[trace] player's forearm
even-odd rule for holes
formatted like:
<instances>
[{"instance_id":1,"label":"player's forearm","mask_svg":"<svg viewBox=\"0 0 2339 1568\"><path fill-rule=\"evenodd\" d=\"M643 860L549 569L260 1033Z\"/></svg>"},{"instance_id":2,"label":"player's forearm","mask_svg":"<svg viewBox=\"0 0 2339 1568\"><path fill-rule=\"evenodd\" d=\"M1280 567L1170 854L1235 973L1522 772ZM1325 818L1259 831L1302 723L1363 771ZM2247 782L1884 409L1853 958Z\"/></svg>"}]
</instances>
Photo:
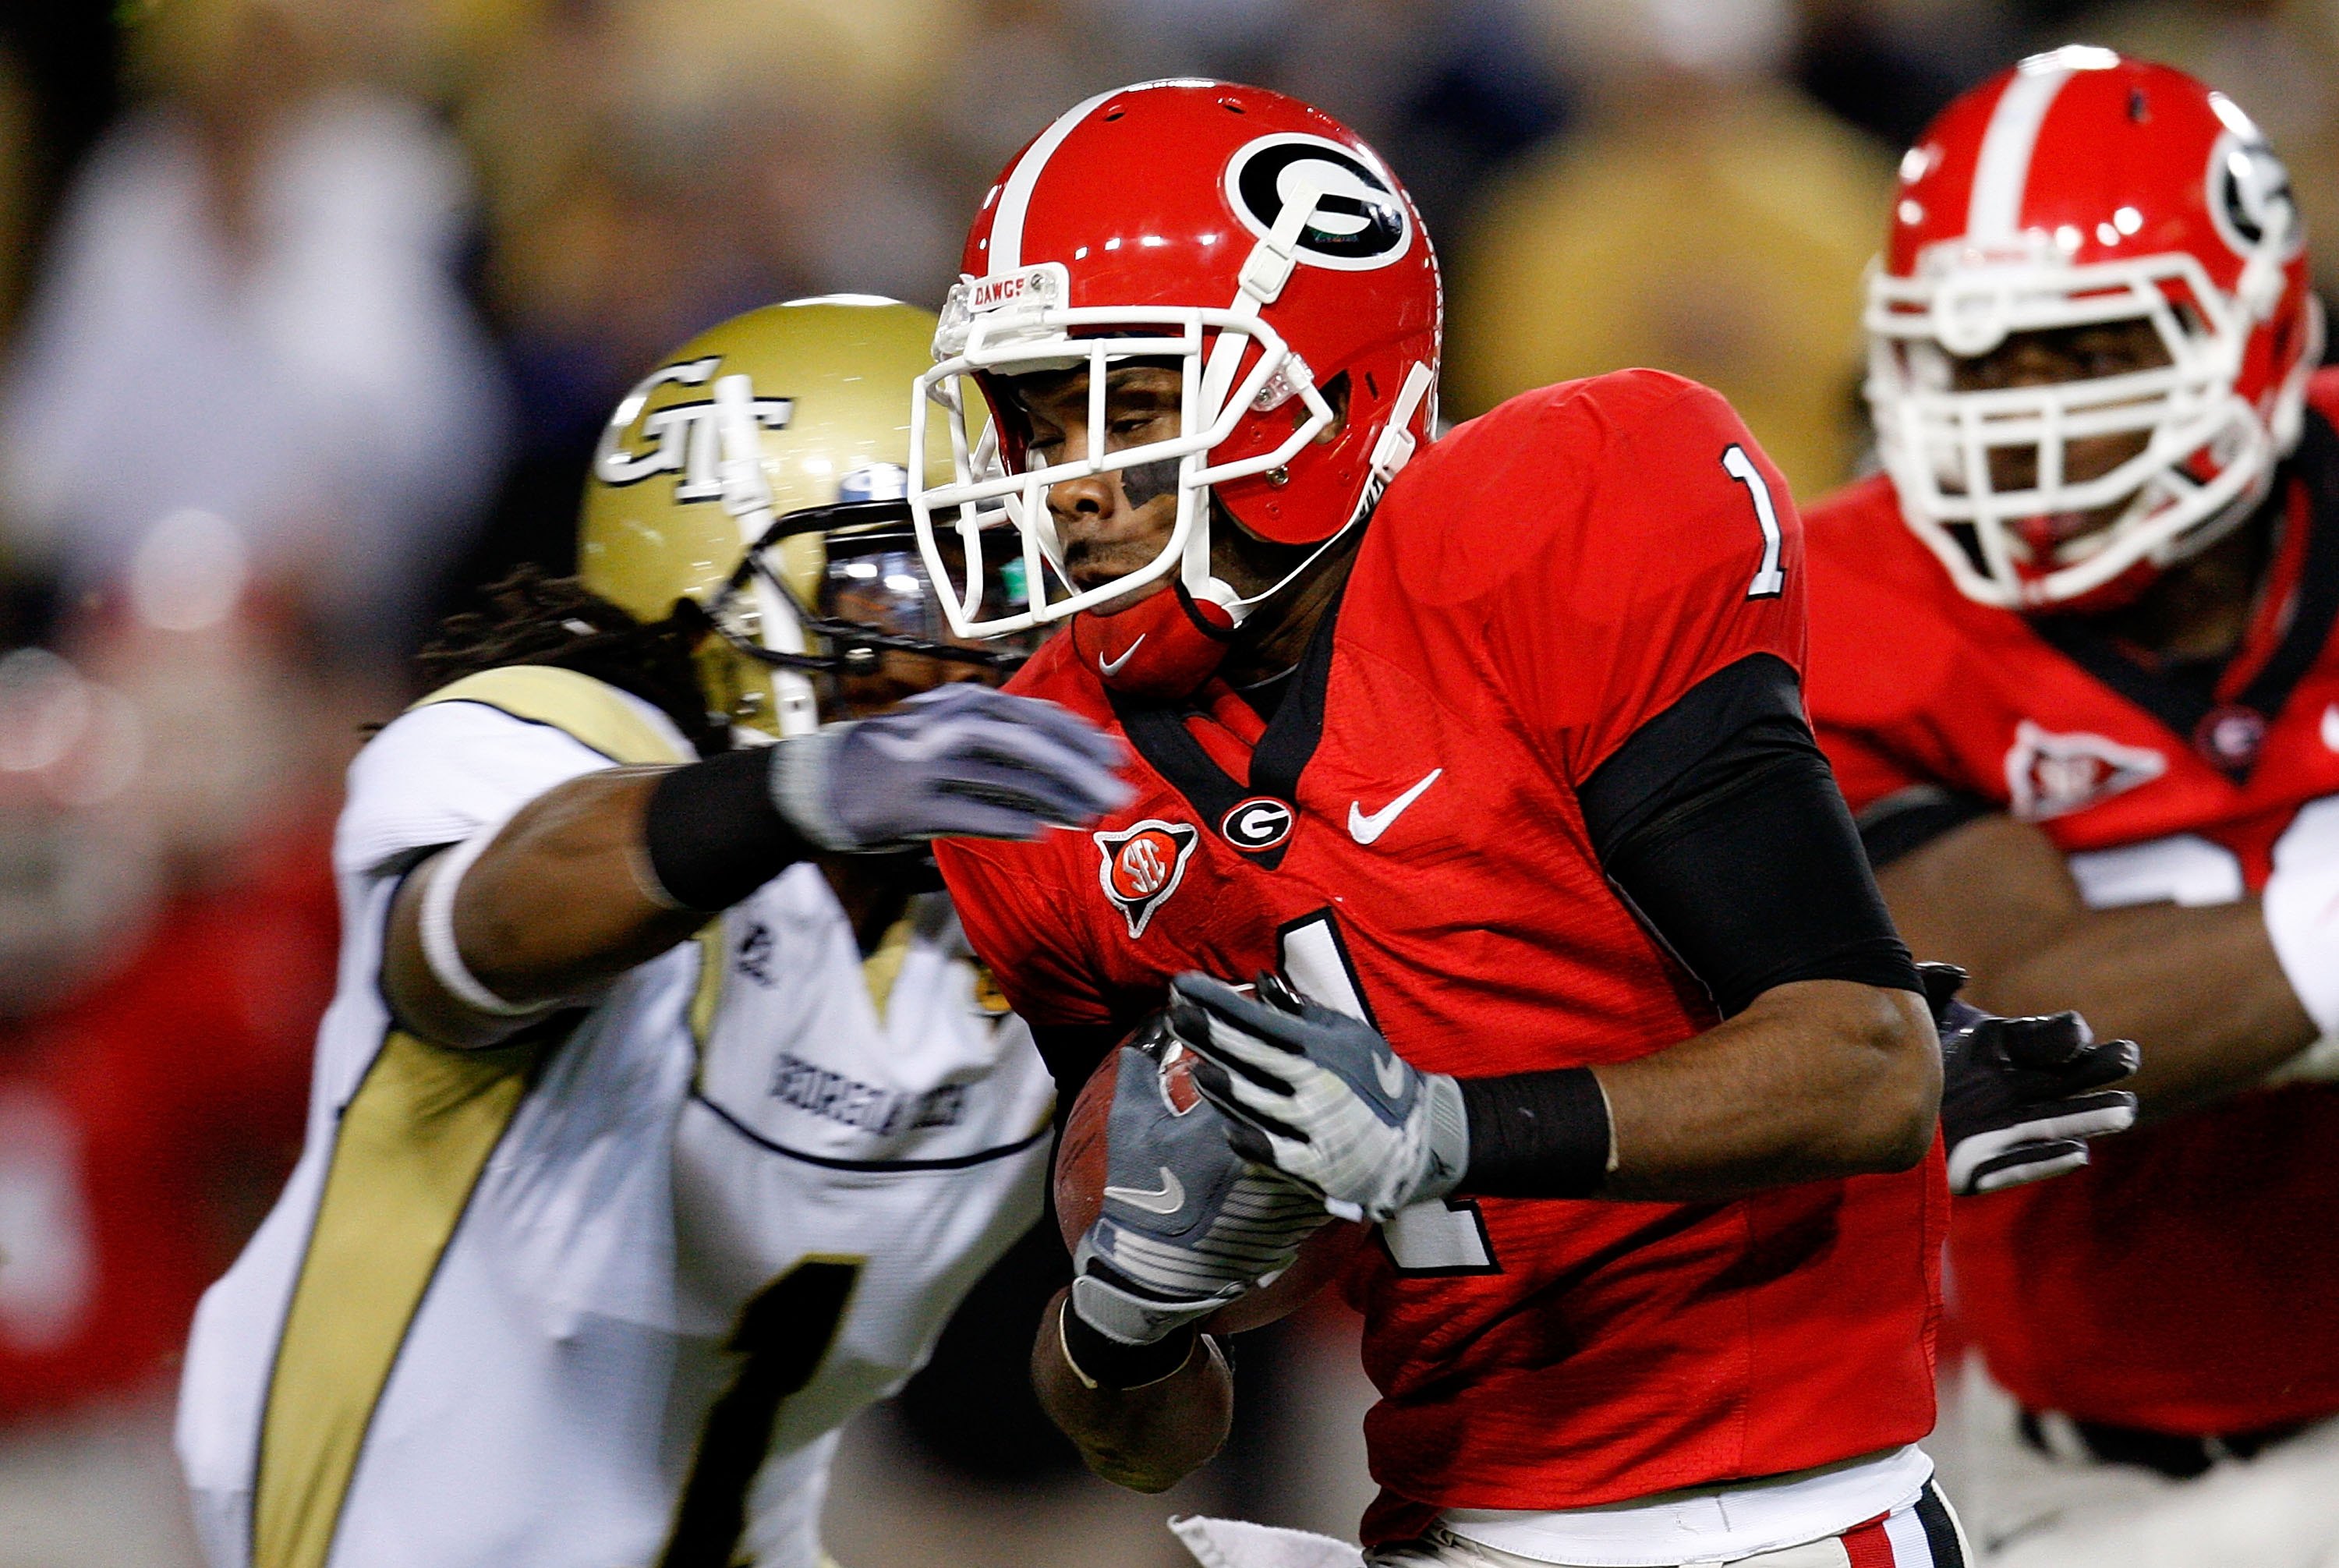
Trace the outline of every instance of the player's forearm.
<instances>
[{"instance_id":1,"label":"player's forearm","mask_svg":"<svg viewBox=\"0 0 2339 1568\"><path fill-rule=\"evenodd\" d=\"M1171 1375L1138 1387L1120 1389L1096 1385L1071 1364L1065 1353L1061 1319L1070 1293L1059 1292L1043 1314L1032 1352L1031 1376L1043 1409L1076 1446L1090 1469L1117 1485L1149 1494L1166 1490L1213 1456L1224 1442L1231 1425L1232 1385L1224 1358L1205 1338L1197 1340L1189 1358Z\"/></svg>"},{"instance_id":2,"label":"player's forearm","mask_svg":"<svg viewBox=\"0 0 2339 1568\"><path fill-rule=\"evenodd\" d=\"M2314 1041L2316 1032L2278 966L2255 899L2237 903L2202 907L2154 904L2080 913L2040 948L1974 972L1972 987L1978 1004L2002 1013L2042 1013L2068 1009L2081 1012L2099 1037L2136 1039L2142 1049L2141 1068L2130 1084L2148 1115L2165 1115L2255 1087L2274 1069Z\"/></svg>"},{"instance_id":3,"label":"player's forearm","mask_svg":"<svg viewBox=\"0 0 2339 1568\"><path fill-rule=\"evenodd\" d=\"M501 828L462 872L446 914L456 954L475 983L517 1009L541 1009L575 998L681 942L708 918L705 911L677 910L645 884L642 817L663 769L617 769L573 779L531 802ZM424 946L425 901L450 863L444 852L410 876L391 912L383 970L384 992L399 1020L431 1040L465 1047L492 1044L532 1021L528 1016L485 1012L457 995L432 965Z\"/></svg>"},{"instance_id":4,"label":"player's forearm","mask_svg":"<svg viewBox=\"0 0 2339 1568\"><path fill-rule=\"evenodd\" d=\"M2016 1016L2077 1010L2100 1039L2133 1038L2142 1050L2142 1067L2131 1084L2148 1114L2166 1114L2251 1087L2314 1040L2315 1031L2276 962L2256 900L2192 907L2160 902L2103 911L2087 908L2058 849L2031 825L1999 817L1979 820L1888 865L1878 880L1896 922L1916 952L1968 969L1972 1000L1990 1011Z\"/></svg>"},{"instance_id":5,"label":"player's forearm","mask_svg":"<svg viewBox=\"0 0 2339 1568\"><path fill-rule=\"evenodd\" d=\"M1775 987L1737 1015L1693 1039L1633 1061L1595 1070L1610 1107L1617 1163L1599 1194L1612 1198L1682 1201L1725 1198L1790 1183L1906 1169L1922 1158L1933 1137L1941 1091L1938 1040L1923 999L1913 993L1838 981L1808 981Z\"/></svg>"},{"instance_id":6,"label":"player's forearm","mask_svg":"<svg viewBox=\"0 0 2339 1568\"><path fill-rule=\"evenodd\" d=\"M705 923L708 911L677 908L657 888L646 854L644 819L655 787L668 770L627 770L587 775L549 792L517 814L471 866L454 902L454 933L467 962L488 988L519 1003L575 996L667 950Z\"/></svg>"}]
</instances>

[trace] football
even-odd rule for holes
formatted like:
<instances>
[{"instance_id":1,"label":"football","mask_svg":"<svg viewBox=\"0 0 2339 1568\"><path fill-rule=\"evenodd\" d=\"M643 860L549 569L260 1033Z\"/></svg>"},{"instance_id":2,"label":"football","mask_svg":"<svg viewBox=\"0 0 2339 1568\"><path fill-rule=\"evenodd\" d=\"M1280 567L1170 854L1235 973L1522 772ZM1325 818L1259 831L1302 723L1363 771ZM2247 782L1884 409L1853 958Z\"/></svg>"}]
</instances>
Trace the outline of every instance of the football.
<instances>
[{"instance_id":1,"label":"football","mask_svg":"<svg viewBox=\"0 0 2339 1568\"><path fill-rule=\"evenodd\" d=\"M1053 1184L1054 1199L1065 1246L1071 1251L1101 1210L1105 1178L1105 1135L1118 1076L1118 1050L1108 1054L1092 1073L1075 1101L1059 1143ZM1208 1331L1227 1335L1263 1326L1287 1315L1335 1277L1366 1238L1367 1227L1331 1219L1305 1243L1292 1265L1272 1282L1220 1310L1202 1325ZM1162 1050L1158 1070L1161 1091L1175 1112L1185 1115L1202 1102L1192 1075L1197 1057L1173 1040ZM1147 1031L1142 1027L1130 1039L1141 1039Z\"/></svg>"}]
</instances>

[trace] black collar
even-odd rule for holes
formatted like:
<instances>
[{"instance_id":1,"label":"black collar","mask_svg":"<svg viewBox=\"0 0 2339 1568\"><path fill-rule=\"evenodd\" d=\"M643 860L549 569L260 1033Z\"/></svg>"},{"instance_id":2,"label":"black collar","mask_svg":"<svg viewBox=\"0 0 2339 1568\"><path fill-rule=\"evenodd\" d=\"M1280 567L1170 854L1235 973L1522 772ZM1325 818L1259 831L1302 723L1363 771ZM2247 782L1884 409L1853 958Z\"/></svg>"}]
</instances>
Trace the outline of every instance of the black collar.
<instances>
[{"instance_id":1,"label":"black collar","mask_svg":"<svg viewBox=\"0 0 2339 1568\"><path fill-rule=\"evenodd\" d=\"M2319 411L2308 409L2297 449L2278 472L2268 506L2283 506L2292 477L2306 488L2309 537L2291 624L2258 674L2230 703L2219 703L2215 695L2216 669L2188 668L2154 670L2128 656L2087 616L2073 615L2029 622L2038 636L2107 687L2155 717L2198 754L2238 782L2246 780L2256 757L2254 750L2235 757L2221 756L2205 732L2213 716L2241 710L2243 718L2269 725L2324 650L2339 614L2339 435Z\"/></svg>"},{"instance_id":2,"label":"black collar","mask_svg":"<svg viewBox=\"0 0 2339 1568\"><path fill-rule=\"evenodd\" d=\"M1189 731L1187 721L1195 709L1189 704L1144 704L1117 694L1109 694L1117 717L1139 754L1186 798L1206 828L1268 870L1277 869L1297 827L1298 779L1320 743L1337 616L1347 586L1344 582L1324 611L1280 703L1252 753L1248 786L1221 769ZM1238 804L1263 796L1279 801L1291 809L1292 830L1265 848L1252 848L1226 833L1227 819Z\"/></svg>"}]
</instances>

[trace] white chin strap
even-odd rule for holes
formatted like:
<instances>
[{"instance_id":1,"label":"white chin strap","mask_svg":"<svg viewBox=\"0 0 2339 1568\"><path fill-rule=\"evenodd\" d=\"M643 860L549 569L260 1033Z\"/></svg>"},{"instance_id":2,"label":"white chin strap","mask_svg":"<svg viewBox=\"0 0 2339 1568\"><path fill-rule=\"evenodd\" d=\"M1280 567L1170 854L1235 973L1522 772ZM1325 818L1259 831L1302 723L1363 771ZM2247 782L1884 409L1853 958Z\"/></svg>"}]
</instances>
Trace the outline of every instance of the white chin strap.
<instances>
[{"instance_id":1,"label":"white chin strap","mask_svg":"<svg viewBox=\"0 0 2339 1568\"><path fill-rule=\"evenodd\" d=\"M720 454L719 469L724 509L737 520L744 547L752 547L775 522L773 498L763 470L751 379L743 373L717 377L712 388ZM798 670L775 666L766 671L774 696L775 724L783 738L808 735L818 729L820 722L814 689L809 676ZM755 598L763 644L773 651L802 655L809 652L799 616L778 600L780 592L763 572L749 575L748 585Z\"/></svg>"},{"instance_id":2,"label":"white chin strap","mask_svg":"<svg viewBox=\"0 0 2339 1568\"><path fill-rule=\"evenodd\" d=\"M1258 607L1304 577L1320 558L1369 515L1395 476L1410 461L1419 444L1409 428L1434 385L1436 376L1426 364L1416 361L1408 370L1370 458L1366 486L1350 518L1291 571L1268 588L1248 597L1208 571L1210 533L1208 514L1189 537L1180 579L1193 598L1219 605L1238 627ZM1207 491L1197 504L1208 508Z\"/></svg>"}]
</instances>

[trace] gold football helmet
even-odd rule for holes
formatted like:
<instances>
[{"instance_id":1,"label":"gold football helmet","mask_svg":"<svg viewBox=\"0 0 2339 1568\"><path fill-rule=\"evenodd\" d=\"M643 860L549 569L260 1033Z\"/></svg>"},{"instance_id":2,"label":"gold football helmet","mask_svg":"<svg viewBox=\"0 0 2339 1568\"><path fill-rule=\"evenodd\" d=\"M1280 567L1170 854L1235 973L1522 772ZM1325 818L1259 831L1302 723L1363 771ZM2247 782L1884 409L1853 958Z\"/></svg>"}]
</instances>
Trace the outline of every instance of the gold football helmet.
<instances>
[{"instance_id":1,"label":"gold football helmet","mask_svg":"<svg viewBox=\"0 0 2339 1568\"><path fill-rule=\"evenodd\" d=\"M767 306L728 320L684 345L635 387L616 409L597 449L581 509L578 575L584 586L648 625L674 616L702 620L707 632L696 656L711 709L746 727L786 736L816 727L822 704L869 705L933 685L943 670L966 675L1016 663L1020 653L952 636L913 537L909 506L908 391L930 363L935 317L906 304L868 296L830 296ZM938 429L918 459L925 483L951 473L952 453ZM1011 561L989 577L1002 609L1021 601Z\"/></svg>"}]
</instances>

